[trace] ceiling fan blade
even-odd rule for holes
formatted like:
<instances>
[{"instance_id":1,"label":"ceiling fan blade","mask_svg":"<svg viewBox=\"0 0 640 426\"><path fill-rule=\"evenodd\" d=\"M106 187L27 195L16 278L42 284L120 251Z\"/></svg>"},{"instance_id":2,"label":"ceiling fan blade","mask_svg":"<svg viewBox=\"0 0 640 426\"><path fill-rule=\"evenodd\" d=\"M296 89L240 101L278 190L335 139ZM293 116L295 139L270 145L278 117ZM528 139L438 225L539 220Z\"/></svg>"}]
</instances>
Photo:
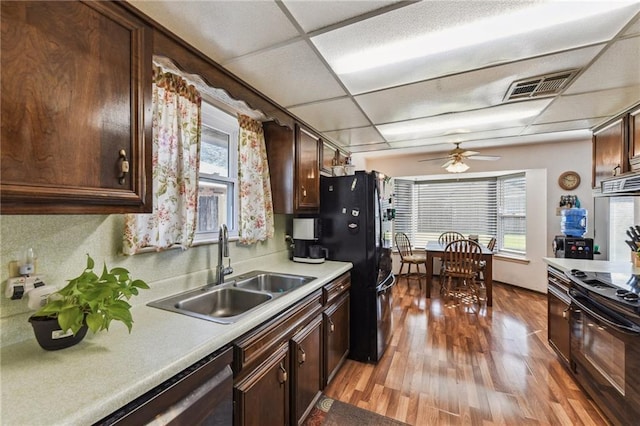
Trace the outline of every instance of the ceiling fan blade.
<instances>
[{"instance_id":1,"label":"ceiling fan blade","mask_svg":"<svg viewBox=\"0 0 640 426\"><path fill-rule=\"evenodd\" d=\"M444 164L440 167L445 168L452 164L456 162L456 160L454 159L450 159L450 160L444 163Z\"/></svg>"},{"instance_id":2,"label":"ceiling fan blade","mask_svg":"<svg viewBox=\"0 0 640 426\"><path fill-rule=\"evenodd\" d=\"M433 158L418 160L418 162L424 162L428 161L441 160L450 158L450 156L444 156L446 157L441 157Z\"/></svg>"},{"instance_id":3,"label":"ceiling fan blade","mask_svg":"<svg viewBox=\"0 0 640 426\"><path fill-rule=\"evenodd\" d=\"M461 153L462 156L467 157L479 154L479 152L471 151L465 151Z\"/></svg>"},{"instance_id":4,"label":"ceiling fan blade","mask_svg":"<svg viewBox=\"0 0 640 426\"><path fill-rule=\"evenodd\" d=\"M500 159L501 158L500 156L482 155L473 155L469 157L466 158L470 159L475 160L492 161L495 161Z\"/></svg>"}]
</instances>

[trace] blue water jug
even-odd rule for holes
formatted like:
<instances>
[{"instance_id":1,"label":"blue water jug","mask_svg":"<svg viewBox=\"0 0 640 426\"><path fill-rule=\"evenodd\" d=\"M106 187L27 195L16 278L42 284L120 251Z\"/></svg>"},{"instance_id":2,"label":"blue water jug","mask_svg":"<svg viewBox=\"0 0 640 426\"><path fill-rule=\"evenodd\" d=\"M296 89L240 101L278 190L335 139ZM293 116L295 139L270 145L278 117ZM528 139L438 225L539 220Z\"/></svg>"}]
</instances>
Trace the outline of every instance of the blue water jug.
<instances>
[{"instance_id":1,"label":"blue water jug","mask_svg":"<svg viewBox=\"0 0 640 426\"><path fill-rule=\"evenodd\" d=\"M587 231L587 210L580 208L572 208L568 209L564 209L560 212L562 216L561 221L561 231L565 236L576 237L583 237Z\"/></svg>"}]
</instances>

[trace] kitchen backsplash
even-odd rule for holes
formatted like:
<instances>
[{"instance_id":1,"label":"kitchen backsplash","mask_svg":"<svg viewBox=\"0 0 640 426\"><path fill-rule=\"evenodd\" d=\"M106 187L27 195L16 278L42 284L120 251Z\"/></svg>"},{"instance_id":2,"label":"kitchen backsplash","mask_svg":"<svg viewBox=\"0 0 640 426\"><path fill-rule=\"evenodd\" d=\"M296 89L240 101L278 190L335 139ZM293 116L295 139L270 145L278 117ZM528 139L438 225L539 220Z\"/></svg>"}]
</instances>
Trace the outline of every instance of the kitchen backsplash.
<instances>
[{"instance_id":1,"label":"kitchen backsplash","mask_svg":"<svg viewBox=\"0 0 640 426\"><path fill-rule=\"evenodd\" d=\"M21 300L9 300L4 295L11 261L21 259L28 248L33 248L36 258L36 274L43 274L45 284L61 286L68 280L79 275L86 267L86 253L90 254L100 269L104 261L109 268L120 266L128 269L133 277L145 280L151 287L152 295L155 285L170 283L175 279L177 288L192 280L208 279L217 263L217 244L198 246L185 251L179 249L156 253L145 253L129 257L121 255L124 215L1 215L0 220L0 258L2 262L0 273L2 294L0 298L0 347L33 337L33 332L27 320L32 312L27 306L26 298ZM241 246L231 242L230 247L230 257L232 265L258 257L287 250L284 236L288 218L286 215L275 215L275 235L271 241L250 246ZM132 299L133 304L146 302L146 298Z\"/></svg>"}]
</instances>

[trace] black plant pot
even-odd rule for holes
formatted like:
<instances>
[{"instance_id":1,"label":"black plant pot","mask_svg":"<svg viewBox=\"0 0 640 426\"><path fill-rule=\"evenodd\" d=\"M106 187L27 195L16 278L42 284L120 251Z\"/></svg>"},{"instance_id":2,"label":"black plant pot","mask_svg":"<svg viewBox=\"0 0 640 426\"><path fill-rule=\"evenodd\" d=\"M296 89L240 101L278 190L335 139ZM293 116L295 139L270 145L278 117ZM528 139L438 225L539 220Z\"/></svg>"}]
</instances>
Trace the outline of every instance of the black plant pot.
<instances>
[{"instance_id":1,"label":"black plant pot","mask_svg":"<svg viewBox=\"0 0 640 426\"><path fill-rule=\"evenodd\" d=\"M52 351L66 348L74 345L80 342L86 335L88 328L86 324L82 326L75 336L70 332L63 333L58 323L57 318L30 316L29 321L33 327L36 339L43 349Z\"/></svg>"}]
</instances>

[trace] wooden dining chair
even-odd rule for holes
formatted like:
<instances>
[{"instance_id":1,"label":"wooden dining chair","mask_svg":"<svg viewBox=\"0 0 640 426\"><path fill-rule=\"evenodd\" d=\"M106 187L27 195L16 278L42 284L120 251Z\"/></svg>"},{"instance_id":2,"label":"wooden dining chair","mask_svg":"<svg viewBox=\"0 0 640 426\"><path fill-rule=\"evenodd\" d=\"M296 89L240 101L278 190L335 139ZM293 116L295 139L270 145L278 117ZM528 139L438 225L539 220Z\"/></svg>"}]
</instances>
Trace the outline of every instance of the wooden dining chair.
<instances>
[{"instance_id":1,"label":"wooden dining chair","mask_svg":"<svg viewBox=\"0 0 640 426\"><path fill-rule=\"evenodd\" d=\"M444 245L457 240L465 239L464 235L458 232L454 231L448 231L441 233L438 239L439 244ZM439 276L441 284L443 282L444 276L443 272L445 267L444 264L444 256L440 260L440 272Z\"/></svg>"},{"instance_id":2,"label":"wooden dining chair","mask_svg":"<svg viewBox=\"0 0 640 426\"><path fill-rule=\"evenodd\" d=\"M483 260L479 262L478 272L479 278L480 281L484 282L484 275L486 268L486 261ZM497 241L496 237L492 237L489 241L486 246L489 250L494 251Z\"/></svg>"},{"instance_id":3,"label":"wooden dining chair","mask_svg":"<svg viewBox=\"0 0 640 426\"><path fill-rule=\"evenodd\" d=\"M441 233L437 241L441 244L447 244L453 241L458 240L465 239L464 235L458 232L454 231L448 231Z\"/></svg>"},{"instance_id":4,"label":"wooden dining chair","mask_svg":"<svg viewBox=\"0 0 640 426\"><path fill-rule=\"evenodd\" d=\"M413 253L411 243L408 237L405 233L395 233L395 243L400 256L401 263L398 275L402 275L402 270L406 264L408 267L405 277L408 283L410 278L416 278L418 281L420 289L422 289L422 277L425 277L425 286L428 278L426 275L426 255L417 254ZM416 271L412 276L411 271L412 265L416 265ZM425 273L420 272L420 265L425 266Z\"/></svg>"},{"instance_id":5,"label":"wooden dining chair","mask_svg":"<svg viewBox=\"0 0 640 426\"><path fill-rule=\"evenodd\" d=\"M444 279L441 286L441 295L446 299L453 297L457 299L462 303L476 303L480 304L481 299L480 294L480 290L483 286L482 282L478 280L478 267L482 254L482 248L477 242L467 239L463 239L448 243L444 251Z\"/></svg>"}]
</instances>

